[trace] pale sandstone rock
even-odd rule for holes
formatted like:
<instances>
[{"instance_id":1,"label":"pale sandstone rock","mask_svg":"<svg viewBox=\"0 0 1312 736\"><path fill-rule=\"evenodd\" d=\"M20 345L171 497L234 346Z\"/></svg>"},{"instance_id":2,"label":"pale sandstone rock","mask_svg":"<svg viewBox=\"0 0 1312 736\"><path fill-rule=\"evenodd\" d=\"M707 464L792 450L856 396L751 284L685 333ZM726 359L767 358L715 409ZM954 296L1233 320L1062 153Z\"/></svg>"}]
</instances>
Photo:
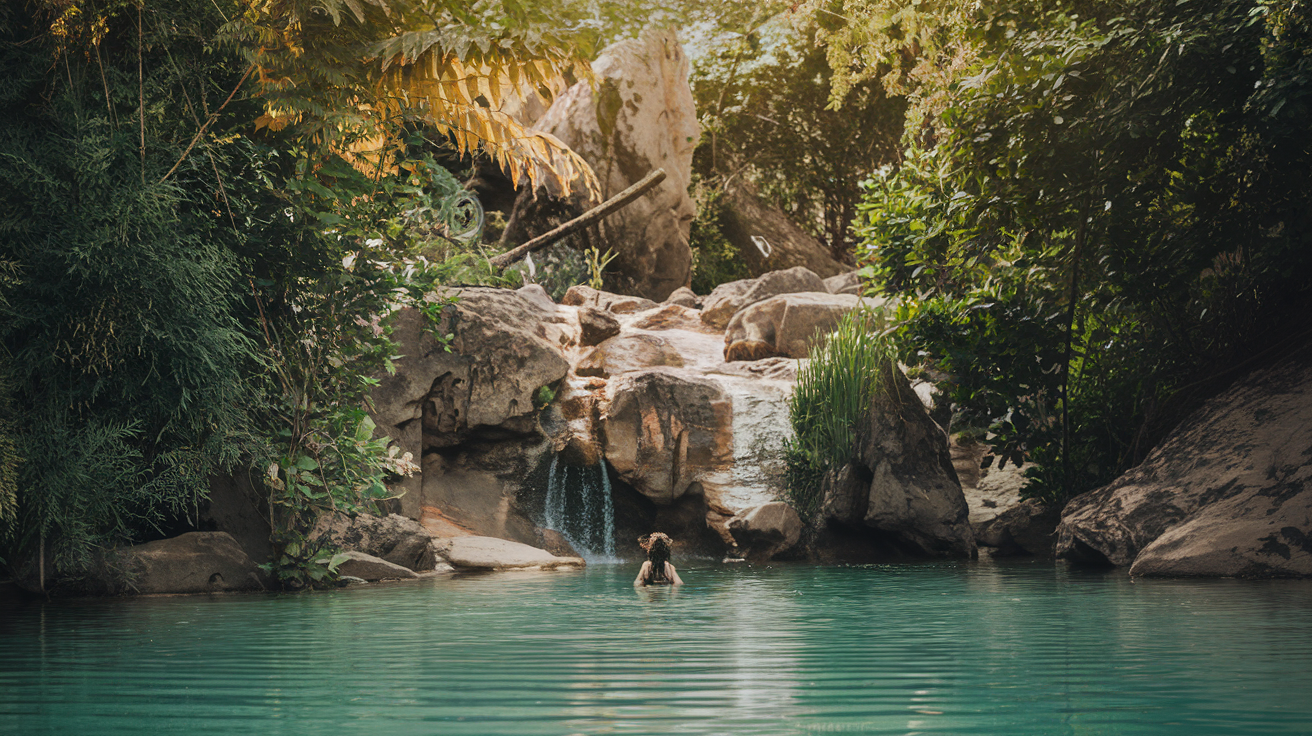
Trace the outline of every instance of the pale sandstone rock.
<instances>
[{"instance_id":1,"label":"pale sandstone rock","mask_svg":"<svg viewBox=\"0 0 1312 736\"><path fill-rule=\"evenodd\" d=\"M347 551L342 553L348 558L337 567L338 575L357 578L372 582L382 580L405 579L416 579L420 576L408 568L402 566L359 551Z\"/></svg>"},{"instance_id":2,"label":"pale sandstone rock","mask_svg":"<svg viewBox=\"0 0 1312 736\"><path fill-rule=\"evenodd\" d=\"M493 431L508 436L526 436L536 433L535 395L540 387L560 381L570 368L561 346L562 326L545 321L542 307L516 291L486 288L458 289L459 303L447 309L437 333L454 335L449 352L434 340L428 318L414 309L403 309L392 317L393 339L400 345L403 356L395 362L395 374L382 374L371 395L371 414L377 426L418 464L425 447L457 446L472 435ZM401 492L400 509L404 516L417 518L423 505L423 472L401 479L393 488Z\"/></svg>"},{"instance_id":3,"label":"pale sandstone rock","mask_svg":"<svg viewBox=\"0 0 1312 736\"><path fill-rule=\"evenodd\" d=\"M829 277L824 279L824 283L828 291L833 294L849 294L858 296L862 295L863 289L863 284L861 279L857 272L853 271Z\"/></svg>"},{"instance_id":4,"label":"pale sandstone rock","mask_svg":"<svg viewBox=\"0 0 1312 736\"><path fill-rule=\"evenodd\" d=\"M660 336L640 333L611 337L580 358L574 370L577 375L606 378L625 373L657 367L682 367L684 363L680 355L667 338Z\"/></svg>"},{"instance_id":5,"label":"pale sandstone rock","mask_svg":"<svg viewBox=\"0 0 1312 736\"><path fill-rule=\"evenodd\" d=\"M668 304L673 304L693 309L700 307L700 301L698 296L689 288L685 286L677 289L666 298L663 303Z\"/></svg>"},{"instance_id":6,"label":"pale sandstone rock","mask_svg":"<svg viewBox=\"0 0 1312 736\"><path fill-rule=\"evenodd\" d=\"M591 164L601 183L603 198L613 196L658 168L664 168L668 177L651 192L607 218L601 225L603 241L619 255L610 265L609 288L661 301L689 281L691 261L688 239L695 208L688 193L693 150L701 134L689 81L689 62L673 31L647 30L638 38L622 41L605 48L592 67L597 80L582 81L565 92L535 126L554 135Z\"/></svg>"},{"instance_id":7,"label":"pale sandstone rock","mask_svg":"<svg viewBox=\"0 0 1312 736\"><path fill-rule=\"evenodd\" d=\"M467 536L443 540L439 548L447 560L458 569L493 570L520 569L547 569L584 567L586 563L579 557L558 557L545 550L507 540L489 537Z\"/></svg>"},{"instance_id":8,"label":"pale sandstone rock","mask_svg":"<svg viewBox=\"0 0 1312 736\"><path fill-rule=\"evenodd\" d=\"M608 388L609 409L603 420L606 458L619 475L641 493L659 504L670 504L687 492L701 471L730 462L733 453L732 420L732 403L718 384L710 380L653 369L623 375L610 381Z\"/></svg>"},{"instance_id":9,"label":"pale sandstone rock","mask_svg":"<svg viewBox=\"0 0 1312 736\"><path fill-rule=\"evenodd\" d=\"M657 302L641 297L629 296L603 291L582 285L577 285L570 288L562 298L561 304L568 306L591 307L607 311L613 314L628 314L654 308L658 306Z\"/></svg>"},{"instance_id":10,"label":"pale sandstone rock","mask_svg":"<svg viewBox=\"0 0 1312 736\"><path fill-rule=\"evenodd\" d=\"M758 360L769 357L807 358L813 347L825 339L837 326L844 316L855 309L865 306L873 309L883 305L881 300L863 300L856 296L809 292L775 296L743 308L731 320L725 332L725 358L726 362Z\"/></svg>"},{"instance_id":11,"label":"pale sandstone rock","mask_svg":"<svg viewBox=\"0 0 1312 736\"><path fill-rule=\"evenodd\" d=\"M1283 363L1248 376L1200 408L1165 439L1144 462L1105 487L1073 498L1064 508L1058 534L1058 554L1069 559L1129 566L1131 574L1169 576L1312 577L1312 444L1312 354L1306 349Z\"/></svg>"},{"instance_id":12,"label":"pale sandstone rock","mask_svg":"<svg viewBox=\"0 0 1312 736\"><path fill-rule=\"evenodd\" d=\"M767 273L756 279L723 284L715 289L703 302L702 321L721 329L725 328L740 310L775 296L803 292L816 292L828 294L823 280L811 270L801 266Z\"/></svg>"}]
</instances>

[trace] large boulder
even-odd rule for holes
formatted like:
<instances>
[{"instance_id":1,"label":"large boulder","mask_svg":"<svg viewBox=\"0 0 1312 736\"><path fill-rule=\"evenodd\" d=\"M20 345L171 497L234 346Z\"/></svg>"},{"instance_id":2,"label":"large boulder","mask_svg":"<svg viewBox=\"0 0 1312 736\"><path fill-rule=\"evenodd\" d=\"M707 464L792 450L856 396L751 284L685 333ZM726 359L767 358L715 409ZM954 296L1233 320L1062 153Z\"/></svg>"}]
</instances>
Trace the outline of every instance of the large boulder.
<instances>
[{"instance_id":1,"label":"large boulder","mask_svg":"<svg viewBox=\"0 0 1312 736\"><path fill-rule=\"evenodd\" d=\"M802 266L826 278L843 273L851 268L837 261L823 243L803 230L781 211L762 202L753 186L740 178L737 183L729 188L724 199L725 206L721 220L721 230L727 240L737 248L750 272L755 275Z\"/></svg>"},{"instance_id":2,"label":"large boulder","mask_svg":"<svg viewBox=\"0 0 1312 736\"><path fill-rule=\"evenodd\" d=\"M801 266L767 273L756 279L743 280L722 284L703 300L702 322L719 329L724 329L739 311L756 303L781 294L808 292L828 293L823 280L811 270Z\"/></svg>"},{"instance_id":3,"label":"large boulder","mask_svg":"<svg viewBox=\"0 0 1312 736\"><path fill-rule=\"evenodd\" d=\"M760 561L768 560L793 549L800 540L804 525L796 510L784 502L771 502L742 511L727 522L727 526L741 553L749 560Z\"/></svg>"},{"instance_id":4,"label":"large boulder","mask_svg":"<svg viewBox=\"0 0 1312 736\"><path fill-rule=\"evenodd\" d=\"M490 537L466 536L441 540L438 547L446 559L458 569L483 570L534 569L579 568L586 564L583 559L576 557L558 557L545 550L512 541Z\"/></svg>"},{"instance_id":5,"label":"large boulder","mask_svg":"<svg viewBox=\"0 0 1312 736\"><path fill-rule=\"evenodd\" d=\"M834 477L827 479L822 490L821 512L826 521L877 535L890 547L914 555L974 557L976 550L967 504L950 458L946 434L932 419L900 370L890 364L881 367L869 414L858 429L858 438L854 460Z\"/></svg>"},{"instance_id":6,"label":"large boulder","mask_svg":"<svg viewBox=\"0 0 1312 736\"><path fill-rule=\"evenodd\" d=\"M569 338L543 306L515 291L486 288L464 288L455 291L459 302L445 310L441 325L433 325L419 310L403 309L391 318L393 340L399 344L402 357L395 361L395 373L382 374L371 396L372 416L380 431L418 462L426 448L450 447L484 435L526 437L537 434L536 397L540 387L557 383L570 369L561 347ZM393 488L401 492L400 509L405 516L417 519L423 506L423 472L401 479ZM454 335L448 350L434 339L433 333Z\"/></svg>"},{"instance_id":7,"label":"large boulder","mask_svg":"<svg viewBox=\"0 0 1312 736\"><path fill-rule=\"evenodd\" d=\"M1253 373L1201 407L1166 438L1143 463L1109 485L1073 498L1063 510L1057 547L1059 555L1074 560L1130 567L1131 575L1172 576L1312 577L1312 384L1312 350L1306 349L1278 365Z\"/></svg>"},{"instance_id":8,"label":"large boulder","mask_svg":"<svg viewBox=\"0 0 1312 736\"><path fill-rule=\"evenodd\" d=\"M661 167L668 177L652 191L607 218L601 225L602 240L618 254L610 266L607 284L611 290L638 295L660 301L690 281L691 253L688 239L695 208L689 193L693 149L701 134L689 81L689 62L673 31L650 29L637 37L608 46L593 64L594 79L579 82L564 93L535 126L557 137L590 164L600 180L603 197L611 197Z\"/></svg>"},{"instance_id":9,"label":"large boulder","mask_svg":"<svg viewBox=\"0 0 1312 736\"><path fill-rule=\"evenodd\" d=\"M1001 557L1014 556L1031 556L1050 559L1054 553L1057 526L1060 520L1060 508L1052 505L1046 505L1032 499L1015 504L989 520L975 526L977 545L996 548L995 556Z\"/></svg>"},{"instance_id":10,"label":"large boulder","mask_svg":"<svg viewBox=\"0 0 1312 736\"><path fill-rule=\"evenodd\" d=\"M780 295L750 305L740 310L731 320L726 330L724 356L726 361L753 361L772 357L807 358L812 347L835 329L845 315L863 304L863 300L856 296L813 292L803 292ZM877 302L866 300L866 305L875 306Z\"/></svg>"},{"instance_id":11,"label":"large boulder","mask_svg":"<svg viewBox=\"0 0 1312 736\"><path fill-rule=\"evenodd\" d=\"M609 408L602 425L605 442L605 456L620 477L658 505L671 505L699 481L699 474L733 463L733 405L717 382L703 378L652 369L624 374L611 380L607 388Z\"/></svg>"},{"instance_id":12,"label":"large boulder","mask_svg":"<svg viewBox=\"0 0 1312 736\"><path fill-rule=\"evenodd\" d=\"M122 580L116 575L110 586L111 591L144 594L172 594L254 590L265 590L261 571L231 535L223 532L191 532L172 538L129 547L114 554L115 560L107 567L119 570Z\"/></svg>"},{"instance_id":13,"label":"large boulder","mask_svg":"<svg viewBox=\"0 0 1312 736\"><path fill-rule=\"evenodd\" d=\"M432 571L438 562L432 547L433 535L417 521L395 514L382 517L361 513L353 518L344 514L333 514L322 517L311 534L311 538L322 538L345 550L361 552L417 572ZM355 576L368 579L364 574Z\"/></svg>"}]
</instances>

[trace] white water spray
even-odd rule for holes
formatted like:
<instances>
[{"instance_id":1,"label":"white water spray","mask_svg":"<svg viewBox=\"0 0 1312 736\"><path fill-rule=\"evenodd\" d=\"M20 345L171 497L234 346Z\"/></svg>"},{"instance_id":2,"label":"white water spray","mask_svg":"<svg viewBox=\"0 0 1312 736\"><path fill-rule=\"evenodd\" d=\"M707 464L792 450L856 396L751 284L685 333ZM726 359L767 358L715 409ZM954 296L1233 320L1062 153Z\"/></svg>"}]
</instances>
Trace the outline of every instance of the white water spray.
<instances>
[{"instance_id":1,"label":"white water spray","mask_svg":"<svg viewBox=\"0 0 1312 736\"><path fill-rule=\"evenodd\" d=\"M544 511L544 525L562 534L580 555L590 562L616 562L614 507L605 459L595 466L579 466L561 465L558 456L553 458L549 469L547 493Z\"/></svg>"}]
</instances>

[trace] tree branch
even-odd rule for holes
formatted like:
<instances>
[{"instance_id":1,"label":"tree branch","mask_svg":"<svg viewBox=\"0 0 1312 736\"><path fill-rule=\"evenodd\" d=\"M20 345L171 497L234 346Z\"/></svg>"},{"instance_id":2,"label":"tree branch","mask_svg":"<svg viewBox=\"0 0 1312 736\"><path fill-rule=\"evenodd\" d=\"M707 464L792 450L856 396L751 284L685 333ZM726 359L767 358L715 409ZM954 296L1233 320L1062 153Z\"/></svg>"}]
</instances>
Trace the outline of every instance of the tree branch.
<instances>
[{"instance_id":1,"label":"tree branch","mask_svg":"<svg viewBox=\"0 0 1312 736\"><path fill-rule=\"evenodd\" d=\"M490 259L490 263L497 268L504 268L520 260L529 254L593 224L634 201L664 180L668 176L662 167L651 172L641 180L600 205L550 231L531 240L511 250Z\"/></svg>"}]
</instances>

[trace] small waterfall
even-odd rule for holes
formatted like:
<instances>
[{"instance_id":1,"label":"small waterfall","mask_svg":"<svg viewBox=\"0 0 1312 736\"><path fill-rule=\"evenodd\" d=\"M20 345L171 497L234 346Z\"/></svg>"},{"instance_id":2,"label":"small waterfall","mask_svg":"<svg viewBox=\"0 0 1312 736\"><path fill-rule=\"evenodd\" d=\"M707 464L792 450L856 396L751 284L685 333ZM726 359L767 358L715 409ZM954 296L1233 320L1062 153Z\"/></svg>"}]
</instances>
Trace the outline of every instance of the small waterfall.
<instances>
[{"instance_id":1,"label":"small waterfall","mask_svg":"<svg viewBox=\"0 0 1312 736\"><path fill-rule=\"evenodd\" d=\"M604 459L597 466L572 466L560 463L558 456L553 458L549 470L547 493L544 511L544 525L562 534L579 553L590 562L602 562L615 561L615 532L614 509L607 469Z\"/></svg>"}]
</instances>

